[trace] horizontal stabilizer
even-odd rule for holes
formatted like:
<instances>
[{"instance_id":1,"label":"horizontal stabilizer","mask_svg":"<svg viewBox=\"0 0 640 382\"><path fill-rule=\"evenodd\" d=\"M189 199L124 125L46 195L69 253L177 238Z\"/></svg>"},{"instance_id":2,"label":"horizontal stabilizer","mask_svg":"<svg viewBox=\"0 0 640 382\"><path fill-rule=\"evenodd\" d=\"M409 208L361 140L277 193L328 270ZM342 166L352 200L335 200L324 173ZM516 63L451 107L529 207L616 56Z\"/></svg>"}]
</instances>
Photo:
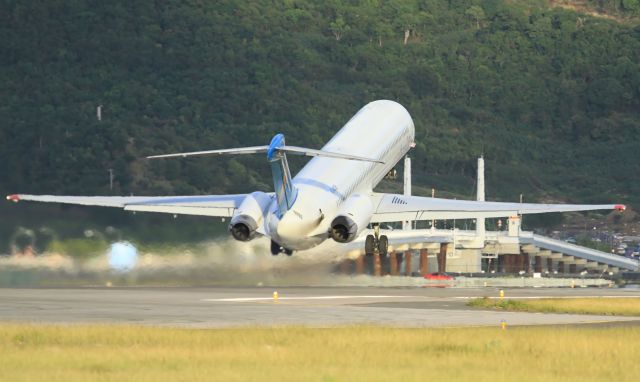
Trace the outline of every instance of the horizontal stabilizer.
<instances>
[{"instance_id":1,"label":"horizontal stabilizer","mask_svg":"<svg viewBox=\"0 0 640 382\"><path fill-rule=\"evenodd\" d=\"M253 154L267 152L268 146L252 146L254 147L235 148L229 149L211 150L191 152L169 154L149 156L146 159L170 158L181 157L195 156L208 155L230 155Z\"/></svg>"},{"instance_id":2,"label":"horizontal stabilizer","mask_svg":"<svg viewBox=\"0 0 640 382\"><path fill-rule=\"evenodd\" d=\"M342 159L362 161L378 163L384 164L384 162L379 160L363 157L340 153L331 152L300 147L292 146L283 146L277 150L296 155L329 157Z\"/></svg>"},{"instance_id":3,"label":"horizontal stabilizer","mask_svg":"<svg viewBox=\"0 0 640 382\"><path fill-rule=\"evenodd\" d=\"M211 150L179 153L148 156L147 159L170 158L195 156L210 155L235 155L248 154L267 153L269 149L269 146L252 146L254 147L235 148L229 149ZM273 149L279 152L289 153L295 155L311 156L313 157L318 156L342 159L362 161L378 163L385 163L376 159L357 156L341 153L331 152L300 147L292 146L282 146Z\"/></svg>"}]
</instances>

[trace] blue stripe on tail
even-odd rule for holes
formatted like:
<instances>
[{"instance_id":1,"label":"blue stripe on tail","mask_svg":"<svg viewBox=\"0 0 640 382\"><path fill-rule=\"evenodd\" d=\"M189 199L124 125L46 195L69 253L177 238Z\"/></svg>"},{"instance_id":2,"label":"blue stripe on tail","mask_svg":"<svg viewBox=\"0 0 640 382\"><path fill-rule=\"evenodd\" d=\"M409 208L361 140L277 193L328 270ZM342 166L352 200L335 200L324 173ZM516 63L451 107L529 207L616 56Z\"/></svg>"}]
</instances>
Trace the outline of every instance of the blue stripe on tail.
<instances>
[{"instance_id":1,"label":"blue stripe on tail","mask_svg":"<svg viewBox=\"0 0 640 382\"><path fill-rule=\"evenodd\" d=\"M270 162L274 184L274 190L276 194L278 209L278 217L282 217L294 204L297 194L297 189L291 184L291 176L285 152L277 150L285 145L285 139L283 134L277 134L272 139L267 152L267 158Z\"/></svg>"}]
</instances>

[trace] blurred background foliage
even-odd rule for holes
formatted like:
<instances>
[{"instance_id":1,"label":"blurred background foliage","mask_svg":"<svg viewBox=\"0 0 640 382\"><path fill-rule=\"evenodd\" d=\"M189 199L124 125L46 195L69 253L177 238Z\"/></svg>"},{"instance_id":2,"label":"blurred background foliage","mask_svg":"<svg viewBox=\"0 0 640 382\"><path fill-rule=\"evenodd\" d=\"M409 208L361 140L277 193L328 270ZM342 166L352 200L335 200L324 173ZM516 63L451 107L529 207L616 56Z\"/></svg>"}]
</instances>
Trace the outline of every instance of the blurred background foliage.
<instances>
[{"instance_id":1,"label":"blurred background foliage","mask_svg":"<svg viewBox=\"0 0 640 382\"><path fill-rule=\"evenodd\" d=\"M264 157L251 157L147 161L139 159L151 154L266 144L275 133L283 132L291 144L320 148L362 105L377 99L395 99L410 111L416 126L416 148L412 150L415 192L428 195L432 187L462 199L474 196L476 156L486 155L488 199L516 201L522 192L528 201L625 202L640 208L640 149L640 26L638 0L606 1L424 1L335 1L279 0L256 2L234 0L208 1L6 1L0 9L0 192L49 194L148 195L235 193L272 189ZM84 231L89 226L117 225L141 237L187 240L224 232L224 224L187 216L177 225L167 216L135 216L118 211L48 206L1 205L0 238L6 241L20 224L37 230L43 222L63 237ZM382 188L400 190L401 184L386 181ZM114 172L113 189L109 188L109 168ZM97 105L102 105L102 120L96 120ZM296 159L293 171L305 163Z\"/></svg>"}]
</instances>

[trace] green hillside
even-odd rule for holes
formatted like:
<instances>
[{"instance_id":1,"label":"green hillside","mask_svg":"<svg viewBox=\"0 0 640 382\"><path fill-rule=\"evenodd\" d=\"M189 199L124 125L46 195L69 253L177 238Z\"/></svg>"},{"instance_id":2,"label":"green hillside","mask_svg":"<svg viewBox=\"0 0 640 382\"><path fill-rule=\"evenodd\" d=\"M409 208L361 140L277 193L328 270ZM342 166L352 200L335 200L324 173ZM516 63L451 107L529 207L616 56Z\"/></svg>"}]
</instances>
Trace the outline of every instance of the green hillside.
<instances>
[{"instance_id":1,"label":"green hillside","mask_svg":"<svg viewBox=\"0 0 640 382\"><path fill-rule=\"evenodd\" d=\"M416 186L423 191L433 187L467 197L473 194L476 157L484 152L487 162L488 198L515 201L522 192L528 200L587 202L626 202L640 208L640 83L640 33L633 1L620 2L615 11L626 16L625 23L551 7L544 1L262 1L33 1L2 1L0 21L0 192L75 194L181 194L242 192L272 189L264 157L210 158L148 162L138 158L157 153L266 144L273 135L282 131L290 144L320 148L361 106L375 99L393 99L405 105L416 123L416 147L412 152ZM113 191L109 189L109 168L115 174ZM96 119L96 106L102 105L102 121Z\"/></svg>"}]
</instances>

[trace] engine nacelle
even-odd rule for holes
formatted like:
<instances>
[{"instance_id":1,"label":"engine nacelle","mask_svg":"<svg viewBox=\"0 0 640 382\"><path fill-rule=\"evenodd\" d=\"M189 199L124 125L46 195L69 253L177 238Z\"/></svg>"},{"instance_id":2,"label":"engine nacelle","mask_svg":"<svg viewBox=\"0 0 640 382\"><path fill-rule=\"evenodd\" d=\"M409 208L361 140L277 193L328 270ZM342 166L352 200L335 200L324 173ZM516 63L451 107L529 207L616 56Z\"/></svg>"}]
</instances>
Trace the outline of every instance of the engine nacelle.
<instances>
[{"instance_id":1,"label":"engine nacelle","mask_svg":"<svg viewBox=\"0 0 640 382\"><path fill-rule=\"evenodd\" d=\"M373 214L373 204L368 196L359 194L354 194L347 199L340 207L337 215L333 220L331 224L330 235L335 241L342 243L350 242L355 239L362 230L368 225Z\"/></svg>"},{"instance_id":2,"label":"engine nacelle","mask_svg":"<svg viewBox=\"0 0 640 382\"><path fill-rule=\"evenodd\" d=\"M243 241L247 241L251 240L257 236L257 230L263 222L264 217L267 213L272 200L268 194L261 192L254 192L246 196L246 197L235 212L229 224L229 230L231 234L236 240Z\"/></svg>"}]
</instances>

